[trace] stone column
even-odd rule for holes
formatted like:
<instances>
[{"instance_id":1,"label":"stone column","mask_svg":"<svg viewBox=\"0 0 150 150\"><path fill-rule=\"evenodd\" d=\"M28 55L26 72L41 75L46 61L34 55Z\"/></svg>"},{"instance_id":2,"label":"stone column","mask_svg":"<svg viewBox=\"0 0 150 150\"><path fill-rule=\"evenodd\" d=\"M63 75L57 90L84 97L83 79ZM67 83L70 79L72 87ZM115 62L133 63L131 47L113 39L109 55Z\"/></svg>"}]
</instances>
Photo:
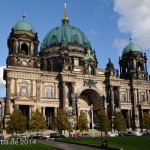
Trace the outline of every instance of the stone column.
<instances>
[{"instance_id":1,"label":"stone column","mask_svg":"<svg viewBox=\"0 0 150 150\"><path fill-rule=\"evenodd\" d=\"M31 82L31 93L30 93L32 97L33 95L33 80L29 81Z\"/></svg>"},{"instance_id":2,"label":"stone column","mask_svg":"<svg viewBox=\"0 0 150 150\"><path fill-rule=\"evenodd\" d=\"M137 102L137 98L138 95L139 97L139 91L138 90L136 91L134 88L131 94L133 95L131 96L132 102L132 115L133 121L134 125L133 123L133 128L136 129L139 127L139 116L136 115L138 115L137 106L136 107ZM137 91L137 95L136 97L136 94L135 94Z\"/></svg>"},{"instance_id":3,"label":"stone column","mask_svg":"<svg viewBox=\"0 0 150 150\"><path fill-rule=\"evenodd\" d=\"M15 53L13 54L18 54L18 41L19 40L15 39L15 50L14 48Z\"/></svg>"},{"instance_id":4,"label":"stone column","mask_svg":"<svg viewBox=\"0 0 150 150\"><path fill-rule=\"evenodd\" d=\"M29 105L29 119L31 119L32 113L32 107L33 106Z\"/></svg>"},{"instance_id":5,"label":"stone column","mask_svg":"<svg viewBox=\"0 0 150 150\"><path fill-rule=\"evenodd\" d=\"M31 113L35 111L35 105L31 105Z\"/></svg>"},{"instance_id":6,"label":"stone column","mask_svg":"<svg viewBox=\"0 0 150 150\"><path fill-rule=\"evenodd\" d=\"M43 115L45 118L45 107L43 107Z\"/></svg>"},{"instance_id":7,"label":"stone column","mask_svg":"<svg viewBox=\"0 0 150 150\"><path fill-rule=\"evenodd\" d=\"M114 116L114 95L113 86L111 86L110 88L111 94L111 98L110 96L111 100L111 117Z\"/></svg>"},{"instance_id":8,"label":"stone column","mask_svg":"<svg viewBox=\"0 0 150 150\"><path fill-rule=\"evenodd\" d=\"M75 83L72 83L72 103L73 111L73 115L76 115L76 101L75 88Z\"/></svg>"},{"instance_id":9,"label":"stone column","mask_svg":"<svg viewBox=\"0 0 150 150\"><path fill-rule=\"evenodd\" d=\"M36 97L38 102L40 99L40 92L41 94L40 88L41 82L37 80L36 85Z\"/></svg>"},{"instance_id":10,"label":"stone column","mask_svg":"<svg viewBox=\"0 0 150 150\"><path fill-rule=\"evenodd\" d=\"M4 107L5 109L3 102L1 105L1 111L2 115L1 113L2 116L1 116L3 120L4 114Z\"/></svg>"},{"instance_id":11,"label":"stone column","mask_svg":"<svg viewBox=\"0 0 150 150\"><path fill-rule=\"evenodd\" d=\"M150 99L148 98L150 98L149 94L149 90L147 90L147 101L150 101Z\"/></svg>"},{"instance_id":12,"label":"stone column","mask_svg":"<svg viewBox=\"0 0 150 150\"><path fill-rule=\"evenodd\" d=\"M62 104L63 102L63 107L62 105L64 112L66 109L66 95L65 84L67 83L63 82L62 81L63 90L62 91L63 99Z\"/></svg>"},{"instance_id":13,"label":"stone column","mask_svg":"<svg viewBox=\"0 0 150 150\"><path fill-rule=\"evenodd\" d=\"M34 55L37 56L38 54L38 49L37 51L38 47L38 43L39 45L38 41L34 41L34 48L33 52L34 50Z\"/></svg>"},{"instance_id":14,"label":"stone column","mask_svg":"<svg viewBox=\"0 0 150 150\"><path fill-rule=\"evenodd\" d=\"M129 110L127 110L127 115L128 123L128 127L131 128L131 111Z\"/></svg>"},{"instance_id":15,"label":"stone column","mask_svg":"<svg viewBox=\"0 0 150 150\"><path fill-rule=\"evenodd\" d=\"M57 98L57 85L58 84L54 83L54 98Z\"/></svg>"},{"instance_id":16,"label":"stone column","mask_svg":"<svg viewBox=\"0 0 150 150\"><path fill-rule=\"evenodd\" d=\"M139 90L136 91L134 88L133 92L134 98L134 103L133 101L134 105L133 104L135 111L136 115L137 113L137 105L139 102L140 101L139 96ZM135 94L137 91L137 95Z\"/></svg>"},{"instance_id":17,"label":"stone column","mask_svg":"<svg viewBox=\"0 0 150 150\"><path fill-rule=\"evenodd\" d=\"M9 116L10 114L10 96L11 90L10 92L11 83L11 79L9 78L7 78L6 83L6 114L4 114Z\"/></svg>"},{"instance_id":18,"label":"stone column","mask_svg":"<svg viewBox=\"0 0 150 150\"><path fill-rule=\"evenodd\" d=\"M58 108L56 107L54 107L54 116L56 117L57 116Z\"/></svg>"},{"instance_id":19,"label":"stone column","mask_svg":"<svg viewBox=\"0 0 150 150\"><path fill-rule=\"evenodd\" d=\"M57 94L56 92L57 96L56 98L59 98L60 86L58 82L57 87Z\"/></svg>"},{"instance_id":20,"label":"stone column","mask_svg":"<svg viewBox=\"0 0 150 150\"><path fill-rule=\"evenodd\" d=\"M17 83L18 79L15 79L15 91L14 95L17 96L18 95L17 90Z\"/></svg>"},{"instance_id":21,"label":"stone column","mask_svg":"<svg viewBox=\"0 0 150 150\"><path fill-rule=\"evenodd\" d=\"M120 94L120 87L119 85L117 89L118 91L118 106L121 111L121 107Z\"/></svg>"},{"instance_id":22,"label":"stone column","mask_svg":"<svg viewBox=\"0 0 150 150\"><path fill-rule=\"evenodd\" d=\"M127 89L127 102L131 103L130 98L129 92L130 94L129 89Z\"/></svg>"},{"instance_id":23,"label":"stone column","mask_svg":"<svg viewBox=\"0 0 150 150\"><path fill-rule=\"evenodd\" d=\"M137 90L137 95L135 96L136 102L137 103L141 102L140 101L139 92L139 90Z\"/></svg>"}]
</instances>

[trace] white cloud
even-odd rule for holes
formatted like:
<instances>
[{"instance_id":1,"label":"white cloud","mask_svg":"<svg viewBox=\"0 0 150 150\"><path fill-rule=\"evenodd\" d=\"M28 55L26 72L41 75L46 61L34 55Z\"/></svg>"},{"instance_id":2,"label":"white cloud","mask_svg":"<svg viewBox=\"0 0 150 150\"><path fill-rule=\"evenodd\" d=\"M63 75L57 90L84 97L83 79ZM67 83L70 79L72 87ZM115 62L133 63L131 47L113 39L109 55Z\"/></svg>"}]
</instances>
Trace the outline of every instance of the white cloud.
<instances>
[{"instance_id":1,"label":"white cloud","mask_svg":"<svg viewBox=\"0 0 150 150\"><path fill-rule=\"evenodd\" d=\"M5 81L3 79L3 68L5 68L5 66L0 66L0 88L4 88L5 86Z\"/></svg>"},{"instance_id":2,"label":"white cloud","mask_svg":"<svg viewBox=\"0 0 150 150\"><path fill-rule=\"evenodd\" d=\"M118 50L118 55L121 55L123 50L125 47L129 42L129 41L122 39L115 39L113 45L114 43L114 45L119 51Z\"/></svg>"},{"instance_id":3,"label":"white cloud","mask_svg":"<svg viewBox=\"0 0 150 150\"><path fill-rule=\"evenodd\" d=\"M118 26L121 32L125 33L129 33L132 35L133 41L134 42L141 46L143 49L147 49L150 48L150 41L149 43L150 35L150 0L114 0L114 11L118 13L120 16L118 20Z\"/></svg>"},{"instance_id":4,"label":"white cloud","mask_svg":"<svg viewBox=\"0 0 150 150\"><path fill-rule=\"evenodd\" d=\"M91 36L95 36L99 34L98 33L95 29L90 29L86 34Z\"/></svg>"}]
</instances>

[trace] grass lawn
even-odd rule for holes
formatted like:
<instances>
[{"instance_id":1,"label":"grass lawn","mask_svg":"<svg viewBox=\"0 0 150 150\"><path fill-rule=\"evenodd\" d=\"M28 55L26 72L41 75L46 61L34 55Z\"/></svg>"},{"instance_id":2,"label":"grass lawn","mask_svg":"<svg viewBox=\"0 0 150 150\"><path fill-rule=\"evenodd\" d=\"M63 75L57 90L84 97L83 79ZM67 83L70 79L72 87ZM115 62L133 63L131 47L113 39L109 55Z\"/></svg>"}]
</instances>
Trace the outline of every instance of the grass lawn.
<instances>
[{"instance_id":1,"label":"grass lawn","mask_svg":"<svg viewBox=\"0 0 150 150\"><path fill-rule=\"evenodd\" d=\"M0 141L0 150L59 150L57 148L51 147L47 145L42 144L35 142L37 143L29 143L31 142L26 143L10 144L11 143L7 144L5 142L5 144Z\"/></svg>"},{"instance_id":2,"label":"grass lawn","mask_svg":"<svg viewBox=\"0 0 150 150\"><path fill-rule=\"evenodd\" d=\"M123 148L125 150L149 150L150 148L150 136L125 136L123 137L112 137L106 138L108 143L108 146L111 147ZM101 145L101 139L99 138L77 138L79 139L71 138L67 138L65 139L66 141L77 142L90 144Z\"/></svg>"}]
</instances>

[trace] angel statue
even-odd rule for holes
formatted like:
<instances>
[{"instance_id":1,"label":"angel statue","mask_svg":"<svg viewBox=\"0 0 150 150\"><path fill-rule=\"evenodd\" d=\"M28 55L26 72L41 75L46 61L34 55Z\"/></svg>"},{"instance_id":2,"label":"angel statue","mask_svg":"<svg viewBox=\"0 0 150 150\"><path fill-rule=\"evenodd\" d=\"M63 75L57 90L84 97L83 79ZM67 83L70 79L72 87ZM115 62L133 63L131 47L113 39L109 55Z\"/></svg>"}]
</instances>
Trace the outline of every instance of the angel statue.
<instances>
[{"instance_id":1,"label":"angel statue","mask_svg":"<svg viewBox=\"0 0 150 150\"><path fill-rule=\"evenodd\" d=\"M69 116L72 116L73 112L73 110L72 106L68 106L67 108L67 112Z\"/></svg>"}]
</instances>

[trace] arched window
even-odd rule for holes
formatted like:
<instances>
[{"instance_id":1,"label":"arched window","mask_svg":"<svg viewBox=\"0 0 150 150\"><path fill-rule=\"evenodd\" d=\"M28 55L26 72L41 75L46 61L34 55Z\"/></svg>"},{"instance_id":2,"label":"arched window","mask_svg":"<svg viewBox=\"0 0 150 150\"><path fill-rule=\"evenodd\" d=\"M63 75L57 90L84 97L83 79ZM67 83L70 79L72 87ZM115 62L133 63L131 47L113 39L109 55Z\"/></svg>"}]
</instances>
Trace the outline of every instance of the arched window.
<instances>
[{"instance_id":1,"label":"arched window","mask_svg":"<svg viewBox=\"0 0 150 150\"><path fill-rule=\"evenodd\" d=\"M79 58L74 58L74 66L79 66Z\"/></svg>"},{"instance_id":2,"label":"arched window","mask_svg":"<svg viewBox=\"0 0 150 150\"><path fill-rule=\"evenodd\" d=\"M28 55L28 45L25 43L24 42L21 46L21 54Z\"/></svg>"},{"instance_id":3,"label":"arched window","mask_svg":"<svg viewBox=\"0 0 150 150\"><path fill-rule=\"evenodd\" d=\"M57 72L58 70L58 64L56 63L58 63L56 59L53 59L51 62L51 71Z\"/></svg>"},{"instance_id":4,"label":"arched window","mask_svg":"<svg viewBox=\"0 0 150 150\"><path fill-rule=\"evenodd\" d=\"M20 92L21 96L27 96L27 85L22 85L21 88L21 92L20 90L21 94Z\"/></svg>"},{"instance_id":5,"label":"arched window","mask_svg":"<svg viewBox=\"0 0 150 150\"><path fill-rule=\"evenodd\" d=\"M53 96L53 92L51 87L47 87L46 90L46 97L48 98L52 98Z\"/></svg>"},{"instance_id":6,"label":"arched window","mask_svg":"<svg viewBox=\"0 0 150 150\"><path fill-rule=\"evenodd\" d=\"M125 102L126 100L126 96L124 92L122 95L121 93L121 97L120 101L121 101Z\"/></svg>"},{"instance_id":7,"label":"arched window","mask_svg":"<svg viewBox=\"0 0 150 150\"><path fill-rule=\"evenodd\" d=\"M138 62L138 71L143 71L143 67L142 62Z\"/></svg>"},{"instance_id":8,"label":"arched window","mask_svg":"<svg viewBox=\"0 0 150 150\"><path fill-rule=\"evenodd\" d=\"M146 93L142 92L140 94L140 101L143 102L145 101L145 94Z\"/></svg>"}]
</instances>

